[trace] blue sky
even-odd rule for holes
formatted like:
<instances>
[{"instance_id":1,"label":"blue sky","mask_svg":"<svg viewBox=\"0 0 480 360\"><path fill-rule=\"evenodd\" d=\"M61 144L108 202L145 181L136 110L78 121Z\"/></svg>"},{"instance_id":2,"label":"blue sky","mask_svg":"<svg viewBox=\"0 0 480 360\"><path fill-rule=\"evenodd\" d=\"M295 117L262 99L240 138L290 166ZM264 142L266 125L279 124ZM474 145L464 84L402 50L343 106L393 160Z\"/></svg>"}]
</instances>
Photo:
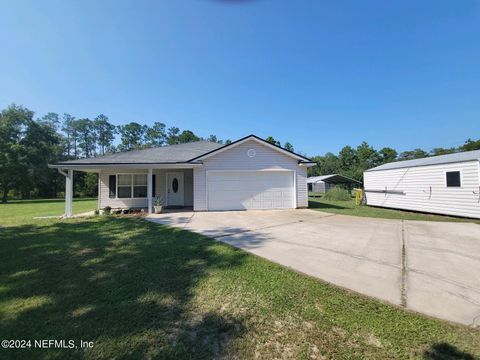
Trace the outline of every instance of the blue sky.
<instances>
[{"instance_id":1,"label":"blue sky","mask_svg":"<svg viewBox=\"0 0 480 360\"><path fill-rule=\"evenodd\" d=\"M0 0L0 108L13 102L27 106L40 116L50 111L70 113L77 117L93 117L103 112L116 124L134 121L147 124L160 121L207 136L212 132L221 138L234 140L251 133L264 137L271 135L283 142L290 141L298 151L311 155L336 152L346 144L357 145L364 140L377 148L390 145L401 151L418 147L457 146L469 137L480 138L480 3L476 1L396 1L248 0L103 1L82 0L40 1Z\"/></svg>"}]
</instances>

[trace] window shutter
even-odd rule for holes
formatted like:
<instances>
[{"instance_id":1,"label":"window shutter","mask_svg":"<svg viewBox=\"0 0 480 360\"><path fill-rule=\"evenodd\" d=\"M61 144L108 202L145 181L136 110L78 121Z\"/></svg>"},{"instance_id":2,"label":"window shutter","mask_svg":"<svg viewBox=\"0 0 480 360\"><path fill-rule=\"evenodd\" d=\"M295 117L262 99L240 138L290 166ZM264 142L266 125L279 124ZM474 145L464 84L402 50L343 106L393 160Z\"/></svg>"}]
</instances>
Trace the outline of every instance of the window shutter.
<instances>
[{"instance_id":1,"label":"window shutter","mask_svg":"<svg viewBox=\"0 0 480 360\"><path fill-rule=\"evenodd\" d=\"M152 197L155 197L156 191L156 176L154 173L152 176Z\"/></svg>"},{"instance_id":2,"label":"window shutter","mask_svg":"<svg viewBox=\"0 0 480 360\"><path fill-rule=\"evenodd\" d=\"M110 175L109 178L109 198L115 198L116 196L116 175Z\"/></svg>"}]
</instances>

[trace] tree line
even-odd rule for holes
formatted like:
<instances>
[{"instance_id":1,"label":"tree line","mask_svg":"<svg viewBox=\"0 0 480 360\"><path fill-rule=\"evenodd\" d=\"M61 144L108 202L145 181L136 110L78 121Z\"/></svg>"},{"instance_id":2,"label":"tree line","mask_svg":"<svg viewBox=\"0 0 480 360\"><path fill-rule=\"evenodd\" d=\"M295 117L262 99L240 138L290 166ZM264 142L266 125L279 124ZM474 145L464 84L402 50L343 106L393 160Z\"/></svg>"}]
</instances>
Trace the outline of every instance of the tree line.
<instances>
[{"instance_id":1,"label":"tree line","mask_svg":"<svg viewBox=\"0 0 480 360\"><path fill-rule=\"evenodd\" d=\"M368 169L387 163L397 161L409 160L453 153L476 150L480 149L480 139L477 140L467 139L463 145L456 147L443 148L439 147L428 151L418 148L400 153L396 150L390 147L384 147L378 150L375 149L366 142L363 142L355 148L348 145L343 147L337 155L329 152L322 156L315 156L311 159L317 163L309 172L309 176L325 175L330 174L340 174L363 182L363 172Z\"/></svg>"},{"instance_id":2,"label":"tree line","mask_svg":"<svg viewBox=\"0 0 480 360\"><path fill-rule=\"evenodd\" d=\"M0 112L0 191L2 202L6 202L9 196L16 198L57 197L64 189L64 178L54 169L47 168L49 164L67 160L91 157L117 152L184 143L201 140L230 144L230 140L223 141L213 134L206 138L202 138L190 130L181 130L176 126L167 127L163 122L155 122L150 126L132 122L122 125L113 125L107 116L100 114L93 119L85 118L78 118L66 113L62 115L51 112L40 118L34 118L34 112L25 107L12 104ZM480 149L480 140L468 139L462 146L447 148L435 148L430 151L419 149L398 153L395 149L388 147L377 150L364 141L356 147L344 146L337 155L329 152L322 156L311 157L317 164L308 171L310 176L338 173L361 181L365 170L388 162L415 159L430 156ZM79 196L97 196L97 174L75 172L74 191ZM270 135L266 141L294 152L294 146L288 141L282 144Z\"/></svg>"},{"instance_id":3,"label":"tree line","mask_svg":"<svg viewBox=\"0 0 480 360\"><path fill-rule=\"evenodd\" d=\"M118 126L111 123L106 115L100 114L93 119L85 118L78 118L66 113L62 115L51 111L41 118L34 118L34 112L25 107L12 104L0 112L0 190L2 202L6 202L9 196L17 198L48 197L57 197L64 189L64 178L54 169L49 169L47 165L61 161L92 157L120 151L125 151L205 140L229 144L230 140L222 141L212 134L206 139L196 135L192 130L181 130L176 126L167 127L163 122L155 122L150 126L132 122ZM97 192L97 174L75 172L74 183L76 195L95 196Z\"/></svg>"}]
</instances>

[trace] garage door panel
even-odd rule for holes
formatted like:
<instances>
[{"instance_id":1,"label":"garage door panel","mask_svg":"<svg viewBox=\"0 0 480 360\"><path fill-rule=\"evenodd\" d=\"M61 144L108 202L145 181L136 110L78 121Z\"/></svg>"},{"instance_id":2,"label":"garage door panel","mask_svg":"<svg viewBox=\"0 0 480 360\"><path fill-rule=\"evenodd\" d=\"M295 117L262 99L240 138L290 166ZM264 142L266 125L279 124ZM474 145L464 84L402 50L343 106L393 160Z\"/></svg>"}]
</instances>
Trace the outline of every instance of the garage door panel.
<instances>
[{"instance_id":1,"label":"garage door panel","mask_svg":"<svg viewBox=\"0 0 480 360\"><path fill-rule=\"evenodd\" d=\"M293 172L287 171L240 171L236 172L213 172L208 175L207 185L208 193L208 210L230 210L253 209L294 208L294 202L293 198L294 190Z\"/></svg>"}]
</instances>

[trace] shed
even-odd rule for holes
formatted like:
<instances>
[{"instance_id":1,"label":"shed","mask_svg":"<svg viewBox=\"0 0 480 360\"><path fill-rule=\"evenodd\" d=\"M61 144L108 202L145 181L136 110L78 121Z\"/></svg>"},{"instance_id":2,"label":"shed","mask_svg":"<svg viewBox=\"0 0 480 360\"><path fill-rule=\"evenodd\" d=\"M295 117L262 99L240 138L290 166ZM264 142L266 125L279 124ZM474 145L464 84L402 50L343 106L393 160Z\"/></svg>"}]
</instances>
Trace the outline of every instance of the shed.
<instances>
[{"instance_id":1,"label":"shed","mask_svg":"<svg viewBox=\"0 0 480 360\"><path fill-rule=\"evenodd\" d=\"M404 161L389 163L364 171L365 198L367 205L432 213L476 218L480 218L480 150L471 151Z\"/></svg>"},{"instance_id":2,"label":"shed","mask_svg":"<svg viewBox=\"0 0 480 360\"><path fill-rule=\"evenodd\" d=\"M339 174L331 174L329 175L325 175L313 177L308 177L307 182L309 191L320 193L324 193L337 185L344 185L348 188L351 188L356 185L361 185L361 182L358 181Z\"/></svg>"}]
</instances>

